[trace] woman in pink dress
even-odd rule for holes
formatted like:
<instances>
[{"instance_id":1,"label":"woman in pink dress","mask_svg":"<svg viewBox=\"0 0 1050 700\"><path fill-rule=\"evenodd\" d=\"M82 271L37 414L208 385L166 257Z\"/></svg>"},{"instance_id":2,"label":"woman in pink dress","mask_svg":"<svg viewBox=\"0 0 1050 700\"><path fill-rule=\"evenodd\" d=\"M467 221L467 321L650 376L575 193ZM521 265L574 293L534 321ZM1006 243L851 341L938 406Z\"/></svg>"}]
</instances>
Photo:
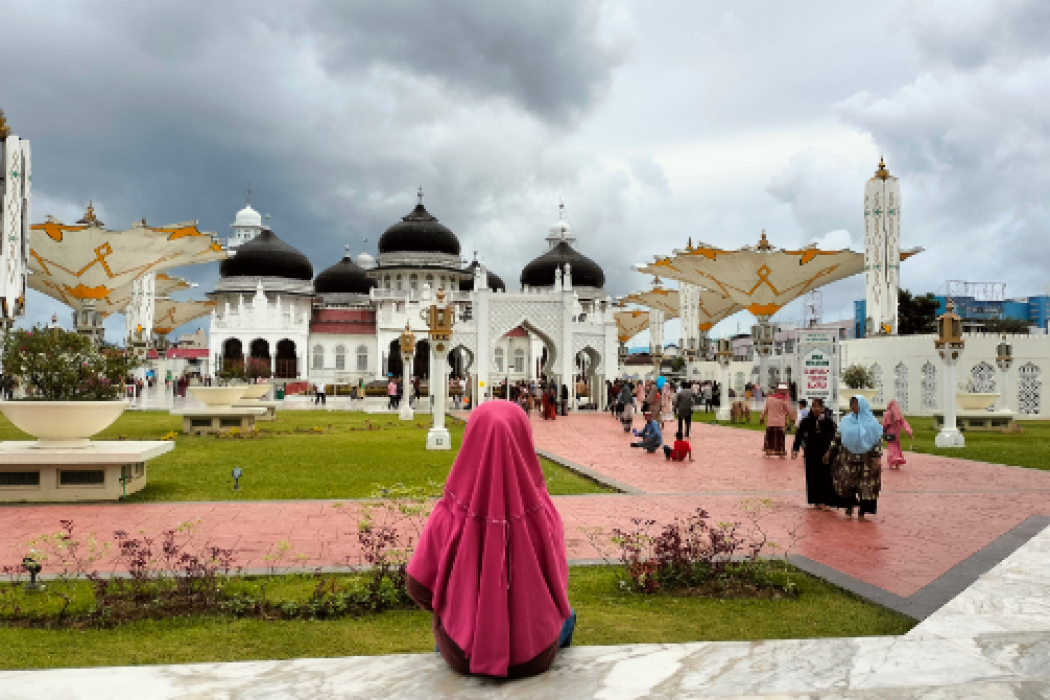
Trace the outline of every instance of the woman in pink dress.
<instances>
[{"instance_id":1,"label":"woman in pink dress","mask_svg":"<svg viewBox=\"0 0 1050 700\"><path fill-rule=\"evenodd\" d=\"M889 468L897 469L906 463L903 454L900 442L901 434L906 431L913 439L913 432L896 400L891 400L887 406L882 419L883 432L887 442L886 455Z\"/></svg>"},{"instance_id":2,"label":"woman in pink dress","mask_svg":"<svg viewBox=\"0 0 1050 700\"><path fill-rule=\"evenodd\" d=\"M763 448L766 456L786 457L785 427L788 419L794 424L797 418L793 407L788 400L788 390L786 385L780 384L777 392L767 397L760 422L767 425Z\"/></svg>"},{"instance_id":3,"label":"woman in pink dress","mask_svg":"<svg viewBox=\"0 0 1050 700\"><path fill-rule=\"evenodd\" d=\"M672 389L671 382L667 381L661 391L661 427L668 421L674 421L673 400L674 393Z\"/></svg>"}]
</instances>

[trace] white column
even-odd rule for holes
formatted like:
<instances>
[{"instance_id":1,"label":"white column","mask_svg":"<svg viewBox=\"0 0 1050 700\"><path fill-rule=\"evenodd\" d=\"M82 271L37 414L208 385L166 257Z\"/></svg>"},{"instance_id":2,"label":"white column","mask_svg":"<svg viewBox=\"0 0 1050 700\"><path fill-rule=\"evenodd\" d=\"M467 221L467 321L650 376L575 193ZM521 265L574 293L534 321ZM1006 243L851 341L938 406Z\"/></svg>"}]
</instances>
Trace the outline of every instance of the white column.
<instances>
[{"instance_id":1,"label":"white column","mask_svg":"<svg viewBox=\"0 0 1050 700\"><path fill-rule=\"evenodd\" d=\"M485 393L490 391L489 382L489 371L493 348L490 343L490 304L491 292L484 286L480 289L475 287L473 304L477 334L477 345L472 380L473 393L471 409L485 401Z\"/></svg>"},{"instance_id":2,"label":"white column","mask_svg":"<svg viewBox=\"0 0 1050 700\"><path fill-rule=\"evenodd\" d=\"M575 296L571 290L560 293L563 304L563 333L561 353L561 375L558 388L559 402L561 395L561 385L566 385L569 390L568 410L575 411L575 385L574 381L575 367L575 354L573 350L573 322L572 317L575 304Z\"/></svg>"},{"instance_id":3,"label":"white column","mask_svg":"<svg viewBox=\"0 0 1050 700\"><path fill-rule=\"evenodd\" d=\"M940 353L944 362L944 376L943 403L944 423L940 431L935 438L935 446L943 448L957 448L966 446L963 434L958 430L956 420L956 365L963 350L959 349L945 348Z\"/></svg>"},{"instance_id":4,"label":"white column","mask_svg":"<svg viewBox=\"0 0 1050 700\"><path fill-rule=\"evenodd\" d=\"M719 407L715 420L728 422L731 417L731 409L729 393L729 388L731 373L730 366L727 361L721 368L720 397Z\"/></svg>"},{"instance_id":5,"label":"white column","mask_svg":"<svg viewBox=\"0 0 1050 700\"><path fill-rule=\"evenodd\" d=\"M399 420L414 420L414 412L411 406L411 399L413 388L411 381L412 371L414 364L414 352L402 352L402 359L403 363L402 374L402 395Z\"/></svg>"},{"instance_id":6,"label":"white column","mask_svg":"<svg viewBox=\"0 0 1050 700\"><path fill-rule=\"evenodd\" d=\"M448 389L446 367L447 347L444 342L431 340L431 370L430 391L433 398L433 406L432 410L433 422L432 427L428 433L426 446L428 450L451 450L451 440L449 432L445 426L446 405Z\"/></svg>"}]
</instances>

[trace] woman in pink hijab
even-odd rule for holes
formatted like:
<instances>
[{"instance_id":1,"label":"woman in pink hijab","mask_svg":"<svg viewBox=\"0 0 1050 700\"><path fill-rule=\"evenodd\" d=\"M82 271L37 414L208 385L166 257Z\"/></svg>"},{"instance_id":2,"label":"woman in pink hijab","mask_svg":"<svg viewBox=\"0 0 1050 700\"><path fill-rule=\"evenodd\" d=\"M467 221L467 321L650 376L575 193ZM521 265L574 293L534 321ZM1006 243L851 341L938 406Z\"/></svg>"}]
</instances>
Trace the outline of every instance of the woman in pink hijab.
<instances>
[{"instance_id":1,"label":"woman in pink hijab","mask_svg":"<svg viewBox=\"0 0 1050 700\"><path fill-rule=\"evenodd\" d=\"M913 433L912 429L906 420L900 407L896 400L891 400L887 406L883 415L882 423L884 435L887 441L886 455L889 468L897 469L906 463L903 454L900 442L901 435L905 430L913 439Z\"/></svg>"},{"instance_id":2,"label":"woman in pink hijab","mask_svg":"<svg viewBox=\"0 0 1050 700\"><path fill-rule=\"evenodd\" d=\"M444 488L444 492L429 519L408 566L408 593L420 606L434 613L433 627L439 651L453 670L461 673L513 678L539 674L550 668L558 649L570 645L576 618L567 598L568 562L562 522L549 497L533 443L530 422L520 408L507 401L495 400L483 403L471 414L462 444Z\"/></svg>"}]
</instances>

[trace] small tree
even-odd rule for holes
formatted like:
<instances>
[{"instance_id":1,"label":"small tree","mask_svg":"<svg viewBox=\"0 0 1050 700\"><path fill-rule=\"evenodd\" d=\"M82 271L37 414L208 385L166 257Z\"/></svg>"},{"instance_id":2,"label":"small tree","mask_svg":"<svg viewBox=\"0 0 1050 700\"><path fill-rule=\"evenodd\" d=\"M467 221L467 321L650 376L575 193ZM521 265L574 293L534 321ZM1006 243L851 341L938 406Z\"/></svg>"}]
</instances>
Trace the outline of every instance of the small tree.
<instances>
[{"instance_id":1,"label":"small tree","mask_svg":"<svg viewBox=\"0 0 1050 700\"><path fill-rule=\"evenodd\" d=\"M244 369L244 374L248 380L263 379L267 379L271 377L271 373L270 362L264 359L252 357L248 359L247 363Z\"/></svg>"},{"instance_id":2,"label":"small tree","mask_svg":"<svg viewBox=\"0 0 1050 700\"><path fill-rule=\"evenodd\" d=\"M124 384L132 375L133 370L142 364L142 359L123 349L95 347L88 337L61 329L36 326L30 330L13 330L6 335L3 348L3 365L5 374L40 394L36 398L53 401L83 401L112 400L122 397Z\"/></svg>"},{"instance_id":3,"label":"small tree","mask_svg":"<svg viewBox=\"0 0 1050 700\"><path fill-rule=\"evenodd\" d=\"M939 304L932 294L928 293L921 296L914 296L906 289L900 289L898 299L898 331L900 335L932 333L936 331L935 325Z\"/></svg>"},{"instance_id":4,"label":"small tree","mask_svg":"<svg viewBox=\"0 0 1050 700\"><path fill-rule=\"evenodd\" d=\"M842 374L842 380L849 389L870 389L875 388L874 378L870 370L860 365L851 365L844 370Z\"/></svg>"}]
</instances>

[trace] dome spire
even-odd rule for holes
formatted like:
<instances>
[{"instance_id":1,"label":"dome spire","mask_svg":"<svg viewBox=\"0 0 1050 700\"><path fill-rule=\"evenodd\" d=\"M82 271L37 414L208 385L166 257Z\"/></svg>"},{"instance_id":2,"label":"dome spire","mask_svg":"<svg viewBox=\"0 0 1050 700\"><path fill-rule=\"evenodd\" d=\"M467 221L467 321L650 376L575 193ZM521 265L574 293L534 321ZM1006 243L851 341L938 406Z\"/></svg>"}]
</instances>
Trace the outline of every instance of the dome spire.
<instances>
[{"instance_id":1,"label":"dome spire","mask_svg":"<svg viewBox=\"0 0 1050 700\"><path fill-rule=\"evenodd\" d=\"M247 189L246 206L249 207L251 206L251 196L252 192L250 183L249 181Z\"/></svg>"},{"instance_id":2,"label":"dome spire","mask_svg":"<svg viewBox=\"0 0 1050 700\"><path fill-rule=\"evenodd\" d=\"M423 190L422 186L419 186L418 191L418 203L421 207L423 203Z\"/></svg>"}]
</instances>

